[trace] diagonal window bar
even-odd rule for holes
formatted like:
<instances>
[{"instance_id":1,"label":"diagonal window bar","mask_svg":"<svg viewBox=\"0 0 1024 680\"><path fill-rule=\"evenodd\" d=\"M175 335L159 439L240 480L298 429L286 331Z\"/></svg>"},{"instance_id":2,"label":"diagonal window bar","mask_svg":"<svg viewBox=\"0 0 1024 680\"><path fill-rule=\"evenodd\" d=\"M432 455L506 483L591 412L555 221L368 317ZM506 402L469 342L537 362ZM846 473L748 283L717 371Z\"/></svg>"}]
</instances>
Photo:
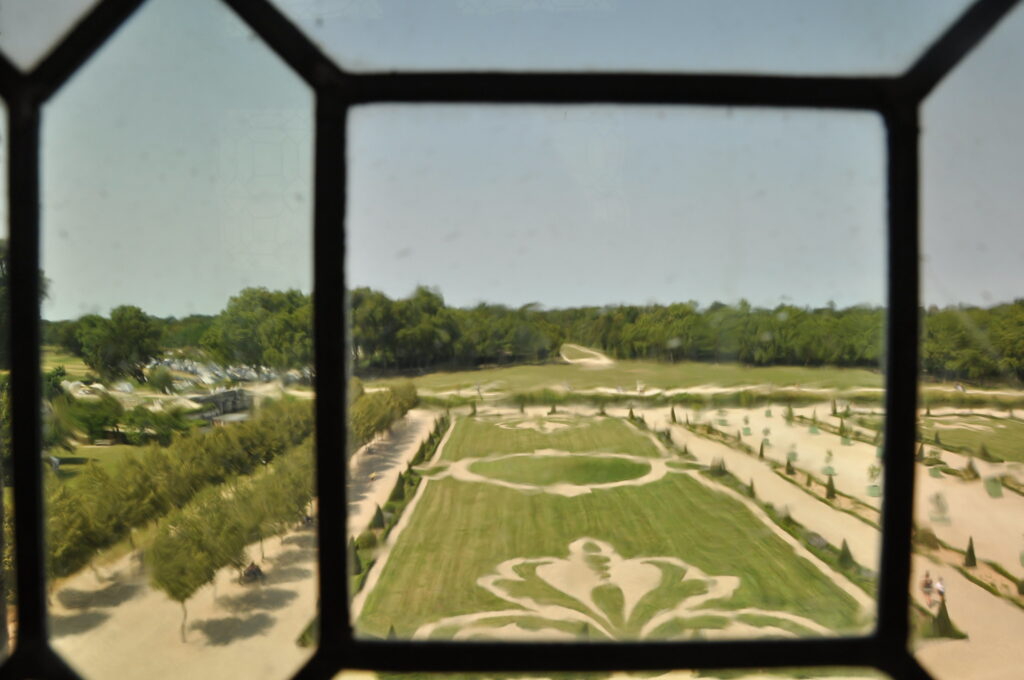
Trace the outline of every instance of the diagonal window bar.
<instances>
[{"instance_id":1,"label":"diagonal window bar","mask_svg":"<svg viewBox=\"0 0 1024 680\"><path fill-rule=\"evenodd\" d=\"M383 101L710 103L859 108L880 111L889 128L890 270L887 466L884 548L878 634L867 638L828 641L601 645L460 645L353 641L342 577L322 581L323 645L299 677L326 677L341 668L523 670L695 667L810 665L870 663L897 677L926 677L906 651L906 589L909 571L910 500L899 495L913 483L913 465L904 454L913 443L917 346L917 102L1017 3L1013 0L978 0L902 79L787 78L730 76L547 75L431 74L346 77L265 0L227 2L317 90L316 209L316 330L318 389L318 412L318 468L324 514L333 511L336 519L321 522L321 574L344 574L343 490L328 488L330 475L343 486L344 470L337 460L346 436L336 415L342 407L343 278L336 265L343 250L344 176L344 114L350 104ZM40 106L141 2L137 0L103 0L32 74L19 78L6 60L0 66L0 87L9 107L12 324L20 330L12 342L12 399L16 484L19 600L22 608L18 648L3 670L15 676L74 676L47 647L38 453L40 429L38 366L39 214L38 139Z\"/></svg>"}]
</instances>

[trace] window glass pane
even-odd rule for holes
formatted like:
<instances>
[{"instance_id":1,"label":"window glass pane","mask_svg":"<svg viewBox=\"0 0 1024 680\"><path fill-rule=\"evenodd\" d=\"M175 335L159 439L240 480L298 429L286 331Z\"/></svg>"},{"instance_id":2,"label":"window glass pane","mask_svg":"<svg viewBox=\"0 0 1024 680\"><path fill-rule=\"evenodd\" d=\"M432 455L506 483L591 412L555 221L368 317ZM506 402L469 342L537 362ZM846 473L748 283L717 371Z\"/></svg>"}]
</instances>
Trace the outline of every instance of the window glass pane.
<instances>
[{"instance_id":1,"label":"window glass pane","mask_svg":"<svg viewBox=\"0 0 1024 680\"><path fill-rule=\"evenodd\" d=\"M344 68L353 71L420 70L643 71L689 71L839 74L893 73L902 71L970 4L964 0L912 0L896 3L866 3L853 0L766 2L755 0L701 0L682 3L669 0L639 3L618 0L510 1L458 0L431 3L367 0L334 3L317 0L274 0L275 4Z\"/></svg>"},{"instance_id":2,"label":"window glass pane","mask_svg":"<svg viewBox=\"0 0 1024 680\"><path fill-rule=\"evenodd\" d=\"M3 492L0 519L0 590L0 658L6 657L13 645L13 631L8 625L16 599L15 592L15 573L13 535L13 503L11 443L10 358L10 341L12 333L9 310L9 292L7 238L9 233L8 210L8 144L6 103L0 99L0 184L0 227L3 231L3 240L0 249L0 488Z\"/></svg>"},{"instance_id":3,"label":"window glass pane","mask_svg":"<svg viewBox=\"0 0 1024 680\"><path fill-rule=\"evenodd\" d=\"M912 615L917 625L916 655L935 678L1008 677L1019 674L1024 654L1018 642L1024 631L1024 543L1021 521L1024 513L1024 423L1019 419L1024 402L1021 380L1024 375L1024 304L1020 276L1024 247L1019 217L1024 139L1020 126L1024 110L1018 65L1024 60L1024 12L1017 8L941 85L923 106L922 166L923 334L916 505L916 530Z\"/></svg>"},{"instance_id":4,"label":"window glass pane","mask_svg":"<svg viewBox=\"0 0 1024 680\"><path fill-rule=\"evenodd\" d=\"M750 109L629 107L366 106L349 114L348 272L355 374L350 410L352 487L353 613L359 634L423 638L638 639L850 634L871 629L878 555L880 366L884 312L884 171L882 127L875 115ZM406 398L419 404L402 418Z\"/></svg>"},{"instance_id":5,"label":"window glass pane","mask_svg":"<svg viewBox=\"0 0 1024 680\"><path fill-rule=\"evenodd\" d=\"M50 286L43 308L48 471L46 485L52 643L85 677L225 677L290 678L313 652L296 641L315 613L317 590L312 440L311 247L312 96L309 90L219 2L156 0L145 5L44 109L42 137L43 267Z\"/></svg>"},{"instance_id":6,"label":"window glass pane","mask_svg":"<svg viewBox=\"0 0 1024 680\"><path fill-rule=\"evenodd\" d=\"M48 0L44 4L33 0L0 0L0 51L17 66L26 71L30 70L57 45L64 36L97 4L98 0Z\"/></svg>"}]
</instances>

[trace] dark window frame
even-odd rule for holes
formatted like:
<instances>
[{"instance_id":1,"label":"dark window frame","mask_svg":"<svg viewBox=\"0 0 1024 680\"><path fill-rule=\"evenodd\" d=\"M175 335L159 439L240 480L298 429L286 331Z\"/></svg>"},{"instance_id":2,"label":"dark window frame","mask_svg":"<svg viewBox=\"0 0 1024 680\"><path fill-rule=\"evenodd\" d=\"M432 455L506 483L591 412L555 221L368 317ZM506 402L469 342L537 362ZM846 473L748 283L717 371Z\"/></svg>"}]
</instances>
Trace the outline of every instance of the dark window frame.
<instances>
[{"instance_id":1,"label":"dark window frame","mask_svg":"<svg viewBox=\"0 0 1024 680\"><path fill-rule=\"evenodd\" d=\"M836 665L873 666L897 678L929 678L907 649L912 513L913 464L919 333L918 141L920 104L936 85L1017 4L1017 0L977 0L902 74L891 76L835 77L606 73L480 73L472 72L352 74L342 70L267 0L221 0L248 24L315 92L314 261L318 496L320 500L320 574L337 576L320 579L321 644L297 678L329 678L341 670L529 672ZM345 450L344 409L346 313L343 275L347 110L356 104L389 103L544 104L635 104L797 107L877 112L885 122L887 153L888 290L884 505L877 629L864 637L770 641L578 643L464 643L360 640L352 635L345 564L346 467L336 452ZM0 669L0 677L78 677L48 643L42 493L39 350L39 130L42 106L144 1L101 0L30 73L22 73L0 54L0 92L8 108L12 423L19 630L14 653Z\"/></svg>"}]
</instances>

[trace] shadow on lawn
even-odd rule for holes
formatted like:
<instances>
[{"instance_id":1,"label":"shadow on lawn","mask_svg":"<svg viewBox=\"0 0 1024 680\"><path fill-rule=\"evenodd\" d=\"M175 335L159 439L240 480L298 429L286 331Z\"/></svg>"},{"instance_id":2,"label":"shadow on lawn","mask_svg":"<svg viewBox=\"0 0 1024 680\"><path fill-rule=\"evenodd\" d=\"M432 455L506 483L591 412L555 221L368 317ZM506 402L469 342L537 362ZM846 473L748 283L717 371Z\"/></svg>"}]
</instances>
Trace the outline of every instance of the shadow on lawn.
<instances>
[{"instance_id":1,"label":"shadow on lawn","mask_svg":"<svg viewBox=\"0 0 1024 680\"><path fill-rule=\"evenodd\" d=\"M227 610L236 613L244 613L256 610L274 610L286 607L298 596L296 592L279 588L262 588L257 590L252 590L239 596L223 596L218 599L218 603Z\"/></svg>"},{"instance_id":2,"label":"shadow on lawn","mask_svg":"<svg viewBox=\"0 0 1024 680\"><path fill-rule=\"evenodd\" d=\"M87 611L65 616L53 614L50 617L50 630L53 638L84 633L97 627L109 618L109 614L99 611Z\"/></svg>"},{"instance_id":3,"label":"shadow on lawn","mask_svg":"<svg viewBox=\"0 0 1024 680\"><path fill-rule=\"evenodd\" d=\"M85 609L95 607L115 607L136 596L142 588L137 584L113 582L101 589L93 591L66 588L57 593L56 597L62 606L68 609Z\"/></svg>"},{"instance_id":4,"label":"shadow on lawn","mask_svg":"<svg viewBox=\"0 0 1024 680\"><path fill-rule=\"evenodd\" d=\"M252 637L262 634L272 626L275 620L274 618L265 613L258 613L243 618L235 616L216 619L208 619L195 622L190 626L190 630L198 630L206 636L208 645L221 646L229 644L235 641Z\"/></svg>"}]
</instances>

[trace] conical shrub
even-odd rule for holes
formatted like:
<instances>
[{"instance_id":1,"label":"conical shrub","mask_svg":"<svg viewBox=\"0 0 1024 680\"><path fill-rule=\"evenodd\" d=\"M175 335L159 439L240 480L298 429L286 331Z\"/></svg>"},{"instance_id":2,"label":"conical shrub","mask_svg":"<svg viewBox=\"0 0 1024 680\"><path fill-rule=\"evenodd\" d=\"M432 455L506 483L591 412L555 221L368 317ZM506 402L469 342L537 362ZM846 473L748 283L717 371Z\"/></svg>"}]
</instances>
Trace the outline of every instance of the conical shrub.
<instances>
[{"instance_id":1,"label":"conical shrub","mask_svg":"<svg viewBox=\"0 0 1024 680\"><path fill-rule=\"evenodd\" d=\"M973 567L977 566L975 551L973 541L973 537L970 537L964 560L964 567Z\"/></svg>"},{"instance_id":2,"label":"conical shrub","mask_svg":"<svg viewBox=\"0 0 1024 680\"><path fill-rule=\"evenodd\" d=\"M383 529L385 526L385 521L382 509L377 505L372 519L369 525L370 528L375 529Z\"/></svg>"},{"instance_id":3,"label":"conical shrub","mask_svg":"<svg viewBox=\"0 0 1024 680\"><path fill-rule=\"evenodd\" d=\"M838 560L838 564L841 570L850 570L855 564L854 559L847 543L846 539L843 539Z\"/></svg>"},{"instance_id":4,"label":"conical shrub","mask_svg":"<svg viewBox=\"0 0 1024 680\"><path fill-rule=\"evenodd\" d=\"M933 634L937 637L961 637L962 633L952 624L944 598L940 603L939 609L933 620Z\"/></svg>"}]
</instances>

